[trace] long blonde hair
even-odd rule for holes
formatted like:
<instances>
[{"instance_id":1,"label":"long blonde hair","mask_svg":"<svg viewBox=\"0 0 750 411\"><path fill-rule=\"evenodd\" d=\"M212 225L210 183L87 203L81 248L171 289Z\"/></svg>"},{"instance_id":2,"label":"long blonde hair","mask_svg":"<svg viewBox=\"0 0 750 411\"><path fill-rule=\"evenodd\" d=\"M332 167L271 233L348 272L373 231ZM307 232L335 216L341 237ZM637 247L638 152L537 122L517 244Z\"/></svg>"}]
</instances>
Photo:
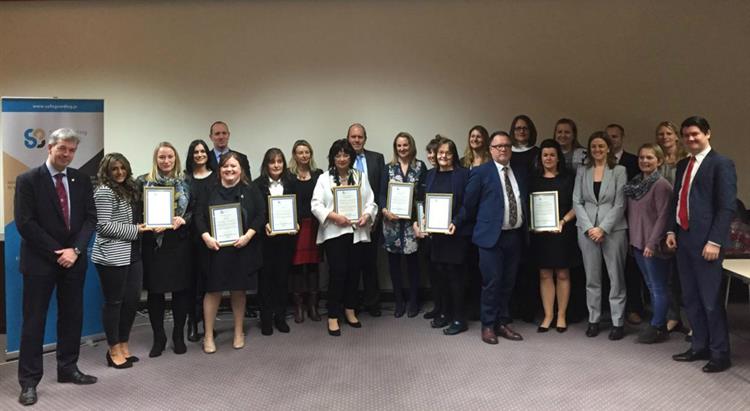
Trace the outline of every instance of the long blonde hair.
<instances>
[{"instance_id":1,"label":"long blonde hair","mask_svg":"<svg viewBox=\"0 0 750 411\"><path fill-rule=\"evenodd\" d=\"M658 137L659 130L663 127L670 129L675 135L677 139L676 144L675 162L671 164L673 164L686 157L687 157L687 153L682 144L680 140L680 133L676 125L670 121L663 121L658 124L655 130L655 133ZM667 164L667 158L666 160L667 152L662 148L664 156L664 163Z\"/></svg>"},{"instance_id":2,"label":"long blonde hair","mask_svg":"<svg viewBox=\"0 0 750 411\"><path fill-rule=\"evenodd\" d=\"M486 128L480 125L476 125L469 130L467 141L467 145L464 152L463 160L461 165L466 168L472 168L475 157L474 152L470 144L471 134L475 129L481 134L483 141L479 150L483 159L482 163L489 161L490 157L489 149L490 141L489 134Z\"/></svg>"},{"instance_id":3,"label":"long blonde hair","mask_svg":"<svg viewBox=\"0 0 750 411\"><path fill-rule=\"evenodd\" d=\"M160 175L158 168L157 161L158 153L159 149L164 147L169 148L172 150L175 156L175 163L173 168L169 175L163 177L179 179L183 179L183 174L179 155L175 147L170 143L165 141L159 143L153 152L152 167L151 171L147 174L147 180L151 181L155 181Z\"/></svg>"},{"instance_id":4,"label":"long blonde hair","mask_svg":"<svg viewBox=\"0 0 750 411\"><path fill-rule=\"evenodd\" d=\"M298 170L298 166L295 159L295 155L296 149L300 146L307 147L310 152L310 161L309 166L311 174L312 173L319 169L318 168L314 160L313 149L309 142L303 139L301 139L296 141L293 145L292 150L292 154L288 163L288 169L293 175L297 175Z\"/></svg>"}]
</instances>

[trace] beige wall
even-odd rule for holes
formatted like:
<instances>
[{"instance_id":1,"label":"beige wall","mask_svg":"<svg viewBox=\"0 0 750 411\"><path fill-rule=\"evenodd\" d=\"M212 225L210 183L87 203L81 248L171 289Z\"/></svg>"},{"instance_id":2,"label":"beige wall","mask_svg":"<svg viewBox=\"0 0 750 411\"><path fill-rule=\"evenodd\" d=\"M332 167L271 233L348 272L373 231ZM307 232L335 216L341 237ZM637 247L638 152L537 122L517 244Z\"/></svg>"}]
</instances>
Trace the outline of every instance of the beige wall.
<instances>
[{"instance_id":1,"label":"beige wall","mask_svg":"<svg viewBox=\"0 0 750 411\"><path fill-rule=\"evenodd\" d=\"M184 153L191 138L206 137L208 125L217 118L228 121L233 132L231 146L250 155L254 175L266 147L279 146L287 152L296 138L306 138L314 144L318 163L323 163L331 140L344 135L347 125L358 120L368 126L370 148L389 154L392 137L400 130L412 132L421 148L436 132L455 137L463 148L467 130L477 122L491 129L507 129L513 115L524 112L533 118L543 138L550 136L555 119L565 116L577 120L582 138L611 121L623 124L627 130L626 146L631 150L653 137L654 125L666 119L678 122L691 114L703 114L713 125L714 147L734 158L738 166L740 198L750 200L748 149L743 120L750 112L750 52L750 1L508 1L328 1L40 2L0 3L0 94L8 96L51 96L105 99L105 151L123 151L139 174L149 169L151 152L157 141L170 140Z\"/></svg>"}]
</instances>

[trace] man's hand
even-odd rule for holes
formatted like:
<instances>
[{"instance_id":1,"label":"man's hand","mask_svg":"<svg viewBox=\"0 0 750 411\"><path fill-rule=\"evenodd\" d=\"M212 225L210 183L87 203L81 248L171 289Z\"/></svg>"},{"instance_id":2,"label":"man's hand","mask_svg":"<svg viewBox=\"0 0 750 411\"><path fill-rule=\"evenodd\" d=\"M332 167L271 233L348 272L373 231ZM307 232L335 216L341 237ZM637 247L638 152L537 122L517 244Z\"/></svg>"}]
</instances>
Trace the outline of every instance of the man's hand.
<instances>
[{"instance_id":1,"label":"man's hand","mask_svg":"<svg viewBox=\"0 0 750 411\"><path fill-rule=\"evenodd\" d=\"M674 233L668 233L666 239L666 244L669 249L674 250L677 248L677 242L676 237Z\"/></svg>"},{"instance_id":2,"label":"man's hand","mask_svg":"<svg viewBox=\"0 0 750 411\"><path fill-rule=\"evenodd\" d=\"M707 261L714 261L718 259L720 251L720 247L710 243L706 243L703 249L702 254L703 258Z\"/></svg>"},{"instance_id":3,"label":"man's hand","mask_svg":"<svg viewBox=\"0 0 750 411\"><path fill-rule=\"evenodd\" d=\"M69 268L73 266L77 260L78 256L75 252L73 248L65 248L67 249L56 250L55 252L58 256L57 263L64 268Z\"/></svg>"}]
</instances>

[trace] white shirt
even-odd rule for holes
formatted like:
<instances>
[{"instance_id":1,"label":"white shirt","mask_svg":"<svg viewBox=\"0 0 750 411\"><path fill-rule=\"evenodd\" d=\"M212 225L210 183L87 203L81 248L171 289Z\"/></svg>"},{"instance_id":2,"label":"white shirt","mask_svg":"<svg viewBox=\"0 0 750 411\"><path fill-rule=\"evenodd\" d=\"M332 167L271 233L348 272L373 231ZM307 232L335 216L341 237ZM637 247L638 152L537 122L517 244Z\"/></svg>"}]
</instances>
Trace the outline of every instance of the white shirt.
<instances>
[{"instance_id":1,"label":"white shirt","mask_svg":"<svg viewBox=\"0 0 750 411\"><path fill-rule=\"evenodd\" d=\"M370 215L369 223L363 227L354 227L350 225L343 227L339 226L327 219L330 212L334 211L334 201L332 188L334 185L333 178L327 170L318 179L316 183L311 201L311 210L313 215L319 220L320 224L317 235L316 243L321 244L327 240L341 236L346 234L353 233L353 243L366 242L370 242L370 233L372 225L377 215L378 207L375 203L374 198L374 194L369 184L368 179L355 173L355 183L360 184L360 193L362 204L362 213Z\"/></svg>"},{"instance_id":2,"label":"white shirt","mask_svg":"<svg viewBox=\"0 0 750 411\"><path fill-rule=\"evenodd\" d=\"M693 156L695 158L687 186L683 184L681 187L680 195L678 195L677 210L680 210L681 204L682 190L688 190L687 194L688 202L687 206L688 214L688 221L689 219L689 210L690 212L689 203L690 189L694 178L702 162L711 149L709 144L704 150L697 154ZM676 219L678 225L682 225L679 217L679 212L677 212ZM683 181L685 177L684 174L682 177Z\"/></svg>"},{"instance_id":3,"label":"white shirt","mask_svg":"<svg viewBox=\"0 0 750 411\"><path fill-rule=\"evenodd\" d=\"M505 205L504 209L503 224L502 229L505 230L516 229L521 227L523 220L522 206L519 187L513 171L510 167L510 165L503 165L497 162L494 162L497 168L502 187L504 205ZM509 203L505 181L505 171L506 167L516 201L517 207L517 220L515 225L511 226L509 223L510 218Z\"/></svg>"},{"instance_id":4,"label":"white shirt","mask_svg":"<svg viewBox=\"0 0 750 411\"><path fill-rule=\"evenodd\" d=\"M274 196L283 195L284 193L284 188L281 179L275 181L269 177L269 189L270 195Z\"/></svg>"},{"instance_id":5,"label":"white shirt","mask_svg":"<svg viewBox=\"0 0 750 411\"><path fill-rule=\"evenodd\" d=\"M620 150L620 151L614 154L616 161L617 164L619 164L621 158L624 152L624 150Z\"/></svg>"}]
</instances>

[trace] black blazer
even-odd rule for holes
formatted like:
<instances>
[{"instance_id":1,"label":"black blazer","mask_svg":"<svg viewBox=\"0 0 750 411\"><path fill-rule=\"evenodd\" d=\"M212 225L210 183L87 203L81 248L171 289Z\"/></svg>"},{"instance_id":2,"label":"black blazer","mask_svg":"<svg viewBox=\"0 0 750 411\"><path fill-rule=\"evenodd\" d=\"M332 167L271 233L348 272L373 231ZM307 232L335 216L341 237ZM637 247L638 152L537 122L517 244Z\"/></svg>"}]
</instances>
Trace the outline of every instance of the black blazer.
<instances>
[{"instance_id":1,"label":"black blazer","mask_svg":"<svg viewBox=\"0 0 750 411\"><path fill-rule=\"evenodd\" d=\"M633 178L640 173L638 162L638 156L624 151L623 152L618 163L626 168L627 180L629 181Z\"/></svg>"},{"instance_id":2,"label":"black blazer","mask_svg":"<svg viewBox=\"0 0 750 411\"><path fill-rule=\"evenodd\" d=\"M75 277L84 277L87 265L87 247L97 221L91 181L88 176L73 168L67 168L67 175L69 188L70 230L66 227L56 191L46 164L17 176L14 203L14 216L16 225L22 238L20 250L20 271L25 275L55 275L62 267L56 263L58 256L53 251L68 248L78 248L81 252L75 264L67 270Z\"/></svg>"},{"instance_id":3,"label":"black blazer","mask_svg":"<svg viewBox=\"0 0 750 411\"><path fill-rule=\"evenodd\" d=\"M373 191L374 195L375 201L379 202L381 190L381 180L384 178L385 168L384 156L380 153L371 151L365 149L364 153L367 164L367 171L368 181ZM379 209L385 206L385 204L378 204Z\"/></svg>"},{"instance_id":4,"label":"black blazer","mask_svg":"<svg viewBox=\"0 0 750 411\"><path fill-rule=\"evenodd\" d=\"M249 181L252 180L248 157L246 155L237 151L231 149L228 151L238 154L240 158L240 166L244 171L246 176ZM212 169L213 170L218 173L219 172L219 168L214 149L210 149L208 156L208 162Z\"/></svg>"},{"instance_id":5,"label":"black blazer","mask_svg":"<svg viewBox=\"0 0 750 411\"><path fill-rule=\"evenodd\" d=\"M262 175L252 182L259 188L266 206L265 215L265 222L268 222L268 215L269 211L267 206L268 204L268 198L270 195L270 191L268 177ZM297 178L288 171L281 176L281 179L284 189L283 195L296 194L296 184ZM265 237L265 228L263 231ZM299 209L299 204L297 206Z\"/></svg>"},{"instance_id":6,"label":"black blazer","mask_svg":"<svg viewBox=\"0 0 750 411\"><path fill-rule=\"evenodd\" d=\"M454 217L453 222L456 226L456 234L470 237L473 232L473 222L469 221L458 221L457 218L463 203L464 195L464 191L469 179L469 170L457 164L454 169L451 175L451 182L453 198L453 207L452 212ZM428 171L425 180L425 194L432 192L434 181L438 171L438 166Z\"/></svg>"}]
</instances>

